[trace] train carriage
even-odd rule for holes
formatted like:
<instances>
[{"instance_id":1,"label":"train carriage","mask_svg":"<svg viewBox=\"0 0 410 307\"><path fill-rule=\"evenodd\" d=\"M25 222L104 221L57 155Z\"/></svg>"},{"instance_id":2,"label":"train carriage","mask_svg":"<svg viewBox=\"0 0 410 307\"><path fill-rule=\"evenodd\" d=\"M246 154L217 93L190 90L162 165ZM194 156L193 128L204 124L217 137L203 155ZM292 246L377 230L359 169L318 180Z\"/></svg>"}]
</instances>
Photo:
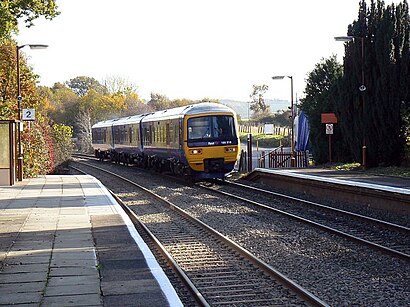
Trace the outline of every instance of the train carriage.
<instances>
[{"instance_id":1,"label":"train carriage","mask_svg":"<svg viewBox=\"0 0 410 307\"><path fill-rule=\"evenodd\" d=\"M96 158L104 159L108 158L110 153L114 147L112 131L112 124L119 119L113 119L111 120L107 120L99 122L92 126L92 144L95 154Z\"/></svg>"},{"instance_id":2,"label":"train carriage","mask_svg":"<svg viewBox=\"0 0 410 307\"><path fill-rule=\"evenodd\" d=\"M138 115L121 118L117 120L112 123L113 147L111 150L112 155L112 159L116 162L122 162L127 164L132 163L137 163L141 159L142 155L141 132L140 127L141 119L146 115Z\"/></svg>"},{"instance_id":3,"label":"train carriage","mask_svg":"<svg viewBox=\"0 0 410 307\"><path fill-rule=\"evenodd\" d=\"M216 178L224 178L225 174L233 170L239 154L239 142L237 130L236 114L233 110L224 105L216 103L200 103L151 113L98 123L93 126L93 145L96 150L101 151L100 147L107 151L106 155L115 161L135 163L148 168L154 168L160 170L169 170L177 174L189 175L197 179ZM104 148L99 141L104 130L106 134Z\"/></svg>"},{"instance_id":4,"label":"train carriage","mask_svg":"<svg viewBox=\"0 0 410 307\"><path fill-rule=\"evenodd\" d=\"M144 117L141 122L141 127L144 152L146 159L146 165L160 169L169 169L174 172L177 172L181 165L186 165L186 161L182 145L182 127L181 123L182 117L181 111L187 107L180 107L171 109L155 112Z\"/></svg>"},{"instance_id":5,"label":"train carriage","mask_svg":"<svg viewBox=\"0 0 410 307\"><path fill-rule=\"evenodd\" d=\"M142 119L142 127L144 143L144 154L147 155L152 166L168 168L177 173L188 173L196 178L223 178L225 174L233 170L239 151L239 141L237 131L236 115L233 110L221 104L213 103L202 103L156 112L147 116Z\"/></svg>"}]
</instances>

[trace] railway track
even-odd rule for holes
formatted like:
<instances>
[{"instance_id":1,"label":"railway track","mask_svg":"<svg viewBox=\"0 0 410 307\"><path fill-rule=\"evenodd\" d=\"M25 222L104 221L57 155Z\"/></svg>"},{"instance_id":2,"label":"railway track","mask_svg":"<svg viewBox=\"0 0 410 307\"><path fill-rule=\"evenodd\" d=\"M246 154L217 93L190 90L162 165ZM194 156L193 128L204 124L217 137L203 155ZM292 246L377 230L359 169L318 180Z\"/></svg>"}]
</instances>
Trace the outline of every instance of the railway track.
<instances>
[{"instance_id":1,"label":"railway track","mask_svg":"<svg viewBox=\"0 0 410 307\"><path fill-rule=\"evenodd\" d=\"M136 183L128 179L93 165L81 163L82 170L87 167L92 175L98 172L103 172L112 178L113 176L122 181L121 189L133 194L136 187L140 192L131 197L127 197L128 206L124 206L134 221L139 220L151 237L155 237L154 241L162 243L157 248L161 250L164 256L170 256L167 261L173 266L178 274L196 297L198 304L205 306L222 306L227 305L248 306L301 305L328 306L324 302L263 261L257 258L234 242L169 201ZM152 203L152 197L156 199Z\"/></svg>"},{"instance_id":2,"label":"railway track","mask_svg":"<svg viewBox=\"0 0 410 307\"><path fill-rule=\"evenodd\" d=\"M394 256L410 261L410 228L359 214L343 210L326 205L283 194L270 191L234 182L227 182L223 184L218 184L212 187L200 183L200 187L236 199L273 212L278 213L336 234L346 238L366 245ZM258 202L252 200L256 193L264 194Z\"/></svg>"},{"instance_id":3,"label":"railway track","mask_svg":"<svg viewBox=\"0 0 410 307\"><path fill-rule=\"evenodd\" d=\"M402 257L397 257L385 252L376 251L356 241L352 241L321 228L312 227L281 214L270 213L247 202L236 200L228 196L205 190L198 186L176 178L134 167L127 167L106 162L99 162L90 158L89 162L127 177L154 191L171 202L176 203L186 211L250 251L272 267L279 268L281 272L318 297L332 306L351 305L372 306L376 305L391 306L401 306L410 304L410 262ZM401 221L406 225L406 219L390 214L386 216L384 212L367 209L359 212L357 207L334 201L331 205L350 211L390 221ZM246 192L245 188L240 187L240 196L244 197L248 195L251 200L277 206L296 207L295 203L286 205L288 200L274 200L272 195L263 196L261 191ZM130 205L127 194L133 194L121 187L113 189ZM109 188L112 183L112 179L98 177ZM212 188L226 190L228 185L219 185Z\"/></svg>"}]
</instances>

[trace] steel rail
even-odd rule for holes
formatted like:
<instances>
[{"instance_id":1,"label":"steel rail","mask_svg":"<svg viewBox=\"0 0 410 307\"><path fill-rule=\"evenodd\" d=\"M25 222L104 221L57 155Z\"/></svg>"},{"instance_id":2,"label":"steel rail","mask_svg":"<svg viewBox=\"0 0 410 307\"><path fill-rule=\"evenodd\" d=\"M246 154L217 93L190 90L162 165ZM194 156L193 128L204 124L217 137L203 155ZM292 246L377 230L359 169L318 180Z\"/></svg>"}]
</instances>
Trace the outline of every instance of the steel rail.
<instances>
[{"instance_id":1,"label":"steel rail","mask_svg":"<svg viewBox=\"0 0 410 307\"><path fill-rule=\"evenodd\" d=\"M210 188L204 185L198 184L201 188L230 197L234 199L249 203L258 207L271 211L275 212L302 222L336 234L354 241L367 245L371 247L387 253L401 258L410 261L410 255L390 248L352 235L330 227L307 219L285 211L271 207L266 205L246 198L222 191ZM290 196L286 198L298 201L298 199Z\"/></svg>"},{"instance_id":2,"label":"steel rail","mask_svg":"<svg viewBox=\"0 0 410 307\"><path fill-rule=\"evenodd\" d=\"M410 234L410 228L400 225L381 220L359 214L328 206L318 203L312 201L306 200L299 198L276 192L270 191L255 187L247 186L247 185L235 182L229 182L225 181L225 184L237 186L255 191L261 192L265 194L271 195L287 199L292 200L314 206L333 211L360 219L365 219L363 220L370 221L382 225L386 227L390 227Z\"/></svg>"},{"instance_id":3,"label":"steel rail","mask_svg":"<svg viewBox=\"0 0 410 307\"><path fill-rule=\"evenodd\" d=\"M196 302L201 306L205 307L209 307L210 305L191 281L180 266L176 262L161 243L145 225L145 224L141 222L133 211L114 193L109 189L108 190L111 194L118 203L129 217L133 223L139 225L150 239L165 260L172 269L178 276L187 288L192 295ZM113 174L117 177L137 187L152 196L152 192L122 176L115 174L101 168L95 166L91 166L85 163L75 162L81 164L85 164L89 167L95 168L101 171L103 171L112 175ZM84 174L88 174L85 172L75 167L71 166L70 167Z\"/></svg>"},{"instance_id":4,"label":"steel rail","mask_svg":"<svg viewBox=\"0 0 410 307\"><path fill-rule=\"evenodd\" d=\"M169 207L198 225L202 227L211 234L216 237L236 251L266 273L284 286L292 291L306 302L314 306L329 306L329 305L284 275L265 262L258 258L248 251L216 230L207 225L198 219L197 219L184 210L173 204L159 195L120 175L111 172L102 168L82 162L75 162L83 165L100 170L125 181L139 188L154 197L158 200L168 205Z\"/></svg>"}]
</instances>

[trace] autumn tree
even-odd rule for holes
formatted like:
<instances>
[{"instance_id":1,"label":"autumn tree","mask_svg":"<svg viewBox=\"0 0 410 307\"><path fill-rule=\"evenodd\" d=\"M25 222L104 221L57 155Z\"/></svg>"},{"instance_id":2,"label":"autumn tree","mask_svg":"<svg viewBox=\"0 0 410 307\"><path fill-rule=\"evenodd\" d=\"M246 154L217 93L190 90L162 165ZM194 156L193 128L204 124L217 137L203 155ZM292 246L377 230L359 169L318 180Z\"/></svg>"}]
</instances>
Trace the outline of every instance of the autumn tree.
<instances>
[{"instance_id":1,"label":"autumn tree","mask_svg":"<svg viewBox=\"0 0 410 307\"><path fill-rule=\"evenodd\" d=\"M24 177L31 177L52 172L56 165L62 162L56 160L56 153L59 149L55 148L55 141L52 129L52 124L49 120L46 113L47 105L44 98L46 95L42 97L36 87L37 77L33 72L31 68L27 65L24 53L20 53L20 74L21 96L23 99L21 103L21 108L32 108L36 109L36 121L31 124L29 130L26 123L24 123L25 128L21 135L21 139L23 147ZM9 120L18 118L18 105L16 100L17 94L17 72L16 46L15 42L8 40L3 40L0 44L0 91L1 95L0 106L0 119L4 119ZM71 136L67 132L65 142L71 140ZM65 148L64 153L70 150ZM63 156L58 153L59 157Z\"/></svg>"},{"instance_id":2,"label":"autumn tree","mask_svg":"<svg viewBox=\"0 0 410 307\"><path fill-rule=\"evenodd\" d=\"M150 95L150 99L147 103L147 105L155 111L163 110L169 108L171 105L171 100L166 96L161 94L155 93L151 93Z\"/></svg>"},{"instance_id":3,"label":"autumn tree","mask_svg":"<svg viewBox=\"0 0 410 307\"><path fill-rule=\"evenodd\" d=\"M44 100L47 109L48 115L54 122L61 124L67 125L73 127L75 122L75 115L78 110L77 106L79 98L74 92L74 91L62 83L55 83L51 88L44 86L39 86L38 89L40 95Z\"/></svg>"},{"instance_id":4,"label":"autumn tree","mask_svg":"<svg viewBox=\"0 0 410 307\"><path fill-rule=\"evenodd\" d=\"M124 100L123 103L123 107L120 113L121 116L134 115L149 112L153 109L145 104L138 94L138 87L134 84L130 82L127 78L119 76L110 76L102 81L107 91L110 96L120 98L121 96Z\"/></svg>"},{"instance_id":5,"label":"autumn tree","mask_svg":"<svg viewBox=\"0 0 410 307\"><path fill-rule=\"evenodd\" d=\"M141 114L145 113L152 112L152 109L145 103L140 98L137 93L132 93L134 94L128 94L125 98L125 103L126 109L123 114L124 116L131 115Z\"/></svg>"},{"instance_id":6,"label":"autumn tree","mask_svg":"<svg viewBox=\"0 0 410 307\"><path fill-rule=\"evenodd\" d=\"M88 91L93 90L98 93L102 94L106 92L106 88L98 81L94 78L85 76L78 76L66 82L67 86L73 90L77 95L81 97L87 95Z\"/></svg>"}]
</instances>

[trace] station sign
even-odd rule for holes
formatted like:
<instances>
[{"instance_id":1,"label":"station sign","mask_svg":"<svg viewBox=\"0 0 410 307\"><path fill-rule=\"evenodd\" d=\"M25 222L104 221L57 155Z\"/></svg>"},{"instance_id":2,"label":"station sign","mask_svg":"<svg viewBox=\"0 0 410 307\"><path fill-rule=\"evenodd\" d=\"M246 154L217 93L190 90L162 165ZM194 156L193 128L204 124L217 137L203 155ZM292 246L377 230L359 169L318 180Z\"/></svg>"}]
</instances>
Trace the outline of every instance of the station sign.
<instances>
[{"instance_id":1,"label":"station sign","mask_svg":"<svg viewBox=\"0 0 410 307\"><path fill-rule=\"evenodd\" d=\"M34 121L35 119L35 109L22 109L22 120L25 121Z\"/></svg>"}]
</instances>

